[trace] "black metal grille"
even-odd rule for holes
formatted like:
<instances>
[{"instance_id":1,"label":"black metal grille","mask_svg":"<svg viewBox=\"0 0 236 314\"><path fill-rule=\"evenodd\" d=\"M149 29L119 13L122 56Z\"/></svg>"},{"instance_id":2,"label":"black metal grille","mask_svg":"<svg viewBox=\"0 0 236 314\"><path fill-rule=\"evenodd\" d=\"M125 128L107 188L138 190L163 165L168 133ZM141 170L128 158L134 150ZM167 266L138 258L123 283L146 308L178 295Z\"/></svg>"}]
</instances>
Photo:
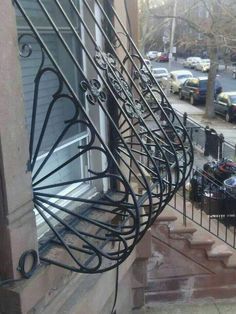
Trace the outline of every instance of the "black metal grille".
<instances>
[{"instance_id":1,"label":"black metal grille","mask_svg":"<svg viewBox=\"0 0 236 314\"><path fill-rule=\"evenodd\" d=\"M43 245L40 258L44 261L78 272L102 272L115 267L124 261L144 234L189 175L193 161L193 152L191 142L185 129L173 110L163 92L146 66L141 56L118 16L108 1L91 1L61 0L41 1L14 0L16 11L25 32L18 37L22 56L30 60L33 56L35 43L40 47L41 60L34 82L34 91L30 137L30 155L35 207L51 230L41 242L47 242L48 246ZM49 124L53 124L52 113L59 103L71 107L71 116L65 120L55 140L42 156L39 165L37 161ZM88 133L87 143L80 143L74 153L54 166L46 167L64 141L66 135L75 127ZM48 106L36 136L36 127L39 116L38 98L44 77L52 74L57 81L57 88L48 100ZM83 156L95 157L103 161L103 168L88 168L84 175L75 172L72 180L67 180L62 171L73 163L78 166ZM58 189L81 183L106 187L98 191L96 198L90 198L58 193ZM54 49L45 39L45 31L53 35L63 56L62 62L55 54ZM71 81L71 72L75 72L79 81L77 85ZM51 178L61 173L62 180L52 182ZM99 115L103 117L104 125L99 127ZM103 128L107 130L109 141L104 136ZM65 214L62 219L61 213ZM119 28L118 32L114 26Z\"/></svg>"}]
</instances>

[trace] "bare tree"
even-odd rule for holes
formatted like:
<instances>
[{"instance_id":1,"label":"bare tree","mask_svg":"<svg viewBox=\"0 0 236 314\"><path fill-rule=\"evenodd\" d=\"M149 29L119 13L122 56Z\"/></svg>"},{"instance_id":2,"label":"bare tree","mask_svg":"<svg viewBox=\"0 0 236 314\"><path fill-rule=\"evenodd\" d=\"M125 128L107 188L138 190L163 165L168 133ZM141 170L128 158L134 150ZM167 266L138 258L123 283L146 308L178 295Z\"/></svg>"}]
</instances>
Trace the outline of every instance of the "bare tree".
<instances>
[{"instance_id":1,"label":"bare tree","mask_svg":"<svg viewBox=\"0 0 236 314\"><path fill-rule=\"evenodd\" d=\"M170 19L166 18L166 19L157 20L153 15L157 12L168 15L170 12L169 8L165 6L156 4L152 6L152 1L148 0L139 0L140 16L139 15L140 35L140 41L139 46L142 53L144 53L148 50L160 50L160 51L164 49L163 36L165 30L169 25Z\"/></svg>"},{"instance_id":2,"label":"bare tree","mask_svg":"<svg viewBox=\"0 0 236 314\"><path fill-rule=\"evenodd\" d=\"M162 24L163 20L176 18L177 24L180 30L184 30L182 34L182 43L181 40L181 33L176 36L179 45L188 44L192 46L196 45L196 39L199 34L202 37L211 61L211 65L208 76L208 81L206 103L206 109L205 114L207 118L213 118L215 114L214 111L214 100L215 82L218 66L218 54L227 51L230 55L230 52L236 50L236 0L192 0L188 1L182 0L178 0L177 12L176 16L169 14L163 14L157 11L152 11L152 17L158 22L155 24ZM165 6L169 7L173 6L173 0L166 0L162 2Z\"/></svg>"}]
</instances>

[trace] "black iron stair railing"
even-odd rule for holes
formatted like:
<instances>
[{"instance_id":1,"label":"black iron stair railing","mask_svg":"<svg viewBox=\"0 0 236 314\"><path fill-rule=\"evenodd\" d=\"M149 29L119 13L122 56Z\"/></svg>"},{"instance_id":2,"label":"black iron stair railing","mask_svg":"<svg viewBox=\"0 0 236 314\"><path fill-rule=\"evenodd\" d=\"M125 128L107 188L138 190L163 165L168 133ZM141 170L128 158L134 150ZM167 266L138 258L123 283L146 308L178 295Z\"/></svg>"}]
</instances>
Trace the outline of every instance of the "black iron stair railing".
<instances>
[{"instance_id":1,"label":"black iron stair railing","mask_svg":"<svg viewBox=\"0 0 236 314\"><path fill-rule=\"evenodd\" d=\"M193 160L192 144L184 127L171 107L166 97L152 75L109 1L105 1L106 8L99 0L89 1L70 1L14 0L16 11L27 31L19 36L21 55L32 62L35 44L40 47L41 59L34 81L34 91L30 137L30 155L35 208L51 229L45 240L50 245L41 249L41 260L78 272L103 272L115 267L125 260L161 211L185 181L191 171ZM71 107L71 116L65 120L58 135L43 156L41 163L37 163L49 125L53 123L52 112L61 103ZM88 133L88 141L77 146L78 151L71 155L65 160L59 160L58 164L47 167L65 138L76 127ZM71 185L84 183L97 186L104 186L104 181L108 187L100 191L99 198L88 198L82 195L76 196L64 195L54 191L58 188L65 188ZM65 168L77 163L78 168L80 159L85 156L98 156L103 162L103 168L93 168L93 161L84 175L80 173L71 180L64 178L62 173ZM40 107L38 99L44 82L49 74L57 80L57 87L47 101L48 105L41 126L38 122ZM55 37L64 62L55 54L55 46L48 44L45 38L45 30ZM77 85L71 81L71 72L75 72L79 81ZM62 176L62 181L52 180L58 174ZM38 15L32 14L30 3L33 5ZM104 125L100 126L98 116L102 117ZM108 131L108 138L104 137L103 128ZM61 255L52 251L56 247ZM81 210L81 204L87 204L85 208ZM60 212L65 214L66 219L61 217ZM117 32L114 25L123 31ZM103 29L109 28L109 34Z\"/></svg>"}]
</instances>

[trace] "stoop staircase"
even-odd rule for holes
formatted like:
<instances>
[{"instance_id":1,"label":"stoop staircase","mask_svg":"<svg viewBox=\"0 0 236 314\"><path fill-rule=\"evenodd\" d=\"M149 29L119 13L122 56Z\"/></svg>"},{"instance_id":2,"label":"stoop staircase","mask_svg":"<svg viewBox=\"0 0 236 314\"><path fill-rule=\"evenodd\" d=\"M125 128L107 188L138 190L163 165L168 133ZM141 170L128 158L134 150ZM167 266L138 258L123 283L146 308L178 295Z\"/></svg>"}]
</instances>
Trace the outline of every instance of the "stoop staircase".
<instances>
[{"instance_id":1,"label":"stoop staircase","mask_svg":"<svg viewBox=\"0 0 236 314\"><path fill-rule=\"evenodd\" d=\"M145 305L153 307L159 303L176 302L189 303L209 298L213 298L217 300L228 298L234 298L236 295L236 252L229 246L193 222L184 226L182 222L183 218L181 214L168 207L158 218L151 231L152 237L152 255L149 260L148 269L148 283L145 292Z\"/></svg>"}]
</instances>

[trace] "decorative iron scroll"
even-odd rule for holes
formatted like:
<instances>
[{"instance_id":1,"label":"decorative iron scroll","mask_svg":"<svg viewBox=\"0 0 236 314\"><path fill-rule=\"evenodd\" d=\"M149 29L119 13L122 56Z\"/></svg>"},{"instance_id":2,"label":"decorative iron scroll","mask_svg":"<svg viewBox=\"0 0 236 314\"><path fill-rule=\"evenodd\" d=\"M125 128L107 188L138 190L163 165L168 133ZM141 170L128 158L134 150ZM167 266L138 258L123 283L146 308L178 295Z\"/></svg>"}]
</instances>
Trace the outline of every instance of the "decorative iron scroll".
<instances>
[{"instance_id":1,"label":"decorative iron scroll","mask_svg":"<svg viewBox=\"0 0 236 314\"><path fill-rule=\"evenodd\" d=\"M30 130L30 154L34 200L35 208L49 227L49 231L40 239L40 260L78 272L95 273L110 270L124 261L188 176L191 170L193 159L192 145L184 127L171 107L163 92L146 66L142 58L118 17L111 7L113 14L111 20L100 1L89 2L72 0L65 1L15 0L16 12L28 31L19 36L20 55L28 62L35 62L34 53L36 46L41 55L34 81L31 125ZM54 89L47 98L43 118L39 101L41 95L49 78L54 81ZM51 129L55 120L55 111L59 108L67 113L59 128L54 128L53 141L48 141ZM63 61L55 53L55 44L47 43L46 36L52 36L63 55ZM68 139L78 146L66 150L66 156L56 156L62 148L69 147ZM88 196L79 191L86 185L91 190L96 187L94 195ZM81 171L81 160L89 159L88 168ZM111 21L114 17L122 31L117 33ZM78 133L82 131L86 135L86 140L78 141ZM65 170L74 167L70 178L65 177ZM75 73L79 83L75 85L71 78L71 72ZM29 1L32 4L37 16L30 11ZM123 42L124 37L129 41L127 50ZM104 24L110 29L110 36L104 30ZM71 186L76 186L74 195L70 190ZM94 5L99 14L94 16ZM62 194L61 190L70 192ZM104 137L105 133L110 136Z\"/></svg>"}]
</instances>

